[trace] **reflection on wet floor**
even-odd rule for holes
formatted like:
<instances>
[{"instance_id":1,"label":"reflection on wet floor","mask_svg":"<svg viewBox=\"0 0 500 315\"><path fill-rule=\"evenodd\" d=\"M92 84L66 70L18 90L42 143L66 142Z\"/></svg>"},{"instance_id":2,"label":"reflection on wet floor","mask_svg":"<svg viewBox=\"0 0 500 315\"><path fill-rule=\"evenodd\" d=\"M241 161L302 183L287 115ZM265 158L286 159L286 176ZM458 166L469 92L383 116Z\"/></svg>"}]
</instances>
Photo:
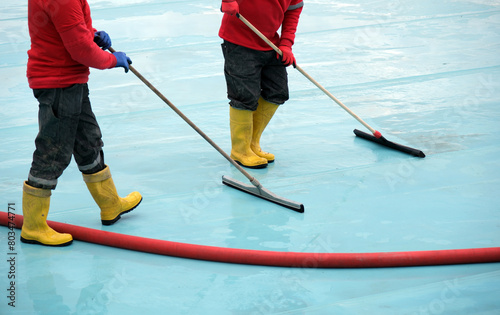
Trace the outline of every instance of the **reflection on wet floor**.
<instances>
[{"instance_id":1,"label":"reflection on wet floor","mask_svg":"<svg viewBox=\"0 0 500 315\"><path fill-rule=\"evenodd\" d=\"M249 171L272 193L305 204L303 215L221 184L223 175L248 183L247 179L131 73L124 74L122 70L92 70L89 83L93 107L104 135L106 160L120 195L138 189L145 198L139 207L111 227L102 227L98 211L74 162L65 172L52 196L49 219L106 231L193 244L261 250L324 253L389 252L494 247L500 244L499 223L500 133L500 81L500 4L482 0L407 3L399 1L307 1L305 5L293 51L300 66L362 119L381 132L389 140L424 151L426 159L415 158L354 136L353 129L368 131L295 69L289 68L290 100L280 108L263 136L261 144L276 155L276 161L266 169ZM9 307L5 299L0 304L0 314L136 314L144 311L185 314L259 314L421 314L497 314L499 310L500 276L499 263L408 268L361 269L296 269L214 263L128 251L76 241L69 248L50 248L21 244L17 238L16 309ZM94 26L111 34L114 48L130 54L134 67L226 152L230 152L229 113L218 29L221 20L220 1L111 1L90 1ZM26 21L26 4L8 0L1 3L0 32L0 107L3 119L0 128L0 198L5 206L12 201L21 215L21 188L29 169L37 130L37 105L25 77L29 40ZM1 244L6 244L8 228L0 227Z\"/></svg>"}]
</instances>

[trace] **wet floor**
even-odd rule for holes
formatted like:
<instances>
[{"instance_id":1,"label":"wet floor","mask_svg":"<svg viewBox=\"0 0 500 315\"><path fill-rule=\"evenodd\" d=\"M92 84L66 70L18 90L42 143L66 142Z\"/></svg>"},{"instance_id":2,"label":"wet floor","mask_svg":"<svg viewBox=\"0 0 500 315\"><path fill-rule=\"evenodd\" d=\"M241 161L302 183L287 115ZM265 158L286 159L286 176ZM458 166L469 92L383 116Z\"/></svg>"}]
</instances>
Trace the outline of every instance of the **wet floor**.
<instances>
[{"instance_id":1,"label":"wet floor","mask_svg":"<svg viewBox=\"0 0 500 315\"><path fill-rule=\"evenodd\" d=\"M101 226L98 209L90 196L74 161L65 172L51 198L50 220L124 234L192 244L282 252L349 253L413 251L495 247L500 246L500 138L500 2L488 0L402 1L344 1L306 0L294 48L298 64L354 112L391 141L422 150L428 155L422 160L355 137L353 129L367 130L295 69L289 68L290 101L280 108L263 135L262 147L276 155L276 161L266 169L249 171L267 189L280 196L305 204L301 214L221 184L222 174L246 183L247 179L131 73L120 69L92 70L89 83L93 107L104 134L105 155L120 195L137 189L145 198L138 208L110 227ZM0 301L0 314L136 314L140 312L184 314L500 314L500 263L373 269L328 269L284 268L210 262L136 252L77 241L67 248L50 248L20 243L17 229L15 245L15 308L4 293ZM218 28L222 17L217 0L166 1L90 1L94 27L109 32L115 49L127 52L136 69L227 153L230 149L228 109ZM37 104L25 78L28 44L26 4L10 0L0 3L0 114L0 199L2 212L12 203L16 214L22 214L22 183L28 175L37 129ZM3 261L0 265L1 289L10 294L8 228L0 227Z\"/></svg>"}]
</instances>

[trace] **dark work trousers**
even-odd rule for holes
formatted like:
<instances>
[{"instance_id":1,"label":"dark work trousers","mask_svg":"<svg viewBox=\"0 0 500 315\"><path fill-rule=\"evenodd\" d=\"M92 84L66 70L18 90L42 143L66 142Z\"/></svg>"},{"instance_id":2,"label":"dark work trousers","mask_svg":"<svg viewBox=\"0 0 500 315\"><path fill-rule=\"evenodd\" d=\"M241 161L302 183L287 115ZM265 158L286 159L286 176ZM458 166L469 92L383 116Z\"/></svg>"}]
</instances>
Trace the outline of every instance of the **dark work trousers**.
<instances>
[{"instance_id":1,"label":"dark work trousers","mask_svg":"<svg viewBox=\"0 0 500 315\"><path fill-rule=\"evenodd\" d=\"M288 80L286 68L278 58L275 50L267 51L258 51L228 42L224 41L222 45L222 49L225 61L224 66L224 71L226 80L228 97L230 101L230 105L235 108L254 111L258 108L258 99L261 97L265 100L274 104L280 105L289 99Z\"/></svg>"},{"instance_id":2,"label":"dark work trousers","mask_svg":"<svg viewBox=\"0 0 500 315\"><path fill-rule=\"evenodd\" d=\"M80 171L87 174L98 172L104 168L104 157L102 151L103 144L101 131L92 110L89 98L88 84L76 84L66 88L42 89L34 89L33 93L39 104L39 112L38 116L39 132L35 140L36 147L28 179L28 184L34 187L46 189L55 189L58 179L74 157Z\"/></svg>"}]
</instances>

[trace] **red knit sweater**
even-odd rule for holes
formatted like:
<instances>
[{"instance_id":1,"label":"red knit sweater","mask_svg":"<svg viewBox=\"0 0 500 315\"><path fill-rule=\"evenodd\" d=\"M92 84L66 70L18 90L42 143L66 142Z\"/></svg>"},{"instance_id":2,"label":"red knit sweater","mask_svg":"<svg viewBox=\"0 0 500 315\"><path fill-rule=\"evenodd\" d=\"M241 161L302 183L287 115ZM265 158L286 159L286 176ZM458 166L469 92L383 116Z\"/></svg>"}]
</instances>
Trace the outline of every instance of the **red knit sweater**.
<instances>
[{"instance_id":1,"label":"red knit sweater","mask_svg":"<svg viewBox=\"0 0 500 315\"><path fill-rule=\"evenodd\" d=\"M239 11L243 16L276 45L282 44L290 47L293 45L300 14L302 10L303 0L237 0L239 4ZM273 50L241 21L236 17L228 14L224 14L219 32L220 37L232 43L256 50L264 51ZM281 38L277 31L281 26Z\"/></svg>"},{"instance_id":2,"label":"red knit sweater","mask_svg":"<svg viewBox=\"0 0 500 315\"><path fill-rule=\"evenodd\" d=\"M62 88L78 83L88 83L89 67L101 69L113 68L116 64L116 58L110 53L104 51L93 42L95 30L92 25L90 10L87 0L28 0L28 23L31 40L31 48L28 53L27 75L29 86L34 89L45 88Z\"/></svg>"}]
</instances>

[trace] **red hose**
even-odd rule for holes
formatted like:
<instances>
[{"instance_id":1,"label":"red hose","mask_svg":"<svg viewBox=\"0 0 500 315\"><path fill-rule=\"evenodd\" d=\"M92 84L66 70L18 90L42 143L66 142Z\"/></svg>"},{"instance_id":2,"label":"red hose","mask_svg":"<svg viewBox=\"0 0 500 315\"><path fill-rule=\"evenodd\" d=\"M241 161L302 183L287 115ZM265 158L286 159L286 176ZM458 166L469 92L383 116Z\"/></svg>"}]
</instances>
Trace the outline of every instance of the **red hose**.
<instances>
[{"instance_id":1,"label":"red hose","mask_svg":"<svg viewBox=\"0 0 500 315\"><path fill-rule=\"evenodd\" d=\"M134 236L99 230L52 221L47 221L52 228L59 232L72 234L74 239L86 242L149 253L201 260L229 263L271 266L308 268L372 268L441 265L500 262L500 247L447 250L401 252L357 253L318 253L284 252L239 249L189 244ZM13 222L16 228L21 228L23 220L22 215L16 215L13 221L8 219L6 212L0 212L0 225L12 227Z\"/></svg>"}]
</instances>

